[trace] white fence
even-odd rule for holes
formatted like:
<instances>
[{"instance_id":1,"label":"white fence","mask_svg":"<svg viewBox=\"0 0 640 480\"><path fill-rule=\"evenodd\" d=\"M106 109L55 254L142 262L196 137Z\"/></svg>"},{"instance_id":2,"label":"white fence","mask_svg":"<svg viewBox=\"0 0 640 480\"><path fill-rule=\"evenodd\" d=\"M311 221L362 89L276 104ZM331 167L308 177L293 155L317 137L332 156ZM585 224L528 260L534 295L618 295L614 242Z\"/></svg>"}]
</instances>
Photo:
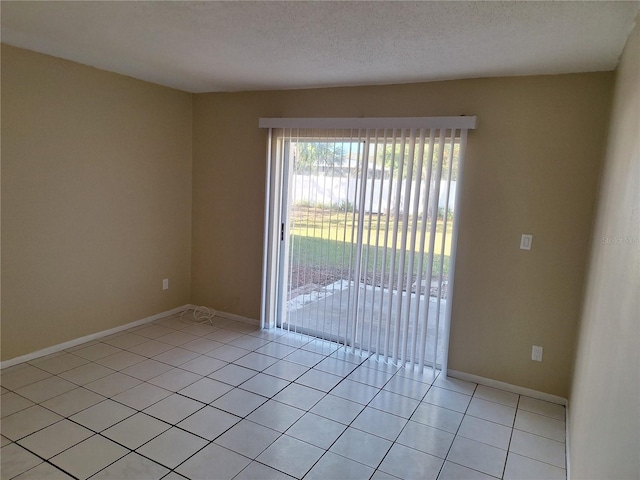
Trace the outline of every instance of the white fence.
<instances>
[{"instance_id":1,"label":"white fence","mask_svg":"<svg viewBox=\"0 0 640 480\"><path fill-rule=\"evenodd\" d=\"M359 210L360 204L360 191L356 192L356 180L351 178L334 177L319 175L294 175L292 188L293 202L306 202L313 205L340 206L349 206ZM396 204L397 188L394 181L380 179L367 179L365 189L365 203L364 208L367 213L381 213L386 214L388 210L394 211ZM411 194L409 199L405 199L406 182L402 182L400 197L400 212L404 212L407 206L412 213L416 200L419 201L418 212L421 216L423 212L425 189L424 185L420 190L420 196L416 195L416 181L411 183ZM447 191L446 190L447 182L442 180L438 202L438 208L444 208L446 204ZM456 181L451 181L451 189L448 202L449 212L453 212L455 205ZM391 205L387 204L390 187L391 189ZM382 189L382 202L380 202L380 189Z\"/></svg>"}]
</instances>

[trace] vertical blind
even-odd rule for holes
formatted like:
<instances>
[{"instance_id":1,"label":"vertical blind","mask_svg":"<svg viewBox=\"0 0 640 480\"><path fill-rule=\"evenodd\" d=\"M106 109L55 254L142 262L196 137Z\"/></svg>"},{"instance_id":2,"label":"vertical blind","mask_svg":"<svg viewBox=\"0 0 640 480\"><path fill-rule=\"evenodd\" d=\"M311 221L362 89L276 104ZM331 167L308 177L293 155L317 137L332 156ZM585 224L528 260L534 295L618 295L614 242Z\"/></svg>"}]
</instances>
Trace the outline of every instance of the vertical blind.
<instances>
[{"instance_id":1,"label":"vertical blind","mask_svg":"<svg viewBox=\"0 0 640 480\"><path fill-rule=\"evenodd\" d=\"M346 345L351 351L371 353L381 360L422 370L426 365L446 369L446 352L451 311L457 230L464 154L468 129L475 129L476 117L430 117L426 118L311 119L261 119L260 126L269 129L267 168L267 191L262 316L262 327L278 327L315 336Z\"/></svg>"}]
</instances>

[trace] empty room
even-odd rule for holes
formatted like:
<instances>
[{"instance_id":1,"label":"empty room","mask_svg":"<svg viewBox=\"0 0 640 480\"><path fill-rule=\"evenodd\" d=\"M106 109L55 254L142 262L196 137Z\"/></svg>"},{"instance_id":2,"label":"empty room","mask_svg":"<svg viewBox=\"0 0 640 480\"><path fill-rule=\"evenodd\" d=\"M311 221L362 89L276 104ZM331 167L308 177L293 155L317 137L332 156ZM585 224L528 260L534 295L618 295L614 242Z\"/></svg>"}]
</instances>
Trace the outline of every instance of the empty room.
<instances>
[{"instance_id":1,"label":"empty room","mask_svg":"<svg viewBox=\"0 0 640 480\"><path fill-rule=\"evenodd\" d=\"M640 6L640 1L581 2L211 1L1 1L1 161L0 478L5 479L261 479L439 479L640 479Z\"/></svg>"}]
</instances>

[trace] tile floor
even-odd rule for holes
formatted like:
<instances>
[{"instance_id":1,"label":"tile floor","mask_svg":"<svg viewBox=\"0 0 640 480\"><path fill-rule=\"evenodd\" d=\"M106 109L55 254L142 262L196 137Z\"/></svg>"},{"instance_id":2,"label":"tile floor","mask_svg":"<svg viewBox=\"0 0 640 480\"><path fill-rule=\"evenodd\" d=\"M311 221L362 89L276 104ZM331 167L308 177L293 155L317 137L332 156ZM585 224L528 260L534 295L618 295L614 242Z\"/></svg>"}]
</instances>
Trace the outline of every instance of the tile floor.
<instances>
[{"instance_id":1,"label":"tile floor","mask_svg":"<svg viewBox=\"0 0 640 480\"><path fill-rule=\"evenodd\" d=\"M173 316L1 371L1 479L209 479L413 479L565 479L565 409L561 406L460 380L416 373L390 366L313 338L276 331L260 331L253 326L224 319L215 319L214 326L190 323Z\"/></svg>"}]
</instances>

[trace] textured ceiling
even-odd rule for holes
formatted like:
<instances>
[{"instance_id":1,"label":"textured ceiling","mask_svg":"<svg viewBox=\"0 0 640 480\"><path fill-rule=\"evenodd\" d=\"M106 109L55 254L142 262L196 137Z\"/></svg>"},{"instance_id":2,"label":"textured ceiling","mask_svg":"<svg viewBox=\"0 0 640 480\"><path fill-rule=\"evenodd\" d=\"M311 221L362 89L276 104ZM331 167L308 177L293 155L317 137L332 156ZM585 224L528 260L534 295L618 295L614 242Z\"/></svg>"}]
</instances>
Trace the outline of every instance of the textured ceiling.
<instances>
[{"instance_id":1,"label":"textured ceiling","mask_svg":"<svg viewBox=\"0 0 640 480\"><path fill-rule=\"evenodd\" d=\"M461 78L602 71L614 69L636 16L640 2L577 2L308 2L119 2L1 1L1 42L191 92L228 91L401 83Z\"/></svg>"}]
</instances>

